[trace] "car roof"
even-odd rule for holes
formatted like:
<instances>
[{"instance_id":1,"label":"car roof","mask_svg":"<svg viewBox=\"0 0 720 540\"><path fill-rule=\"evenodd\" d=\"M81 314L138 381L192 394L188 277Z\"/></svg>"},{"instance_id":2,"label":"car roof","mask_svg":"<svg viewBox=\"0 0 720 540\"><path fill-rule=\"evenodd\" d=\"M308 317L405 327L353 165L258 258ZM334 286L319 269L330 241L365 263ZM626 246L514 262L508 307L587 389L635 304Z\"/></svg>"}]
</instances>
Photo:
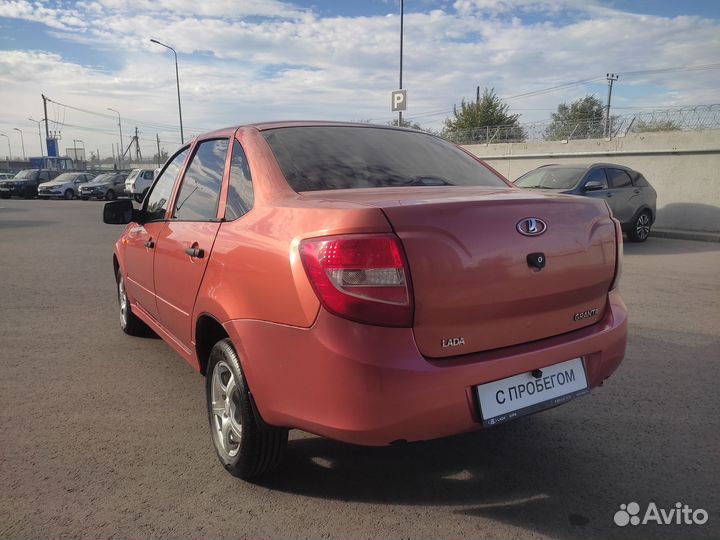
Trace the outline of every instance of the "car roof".
<instances>
[{"instance_id":1,"label":"car roof","mask_svg":"<svg viewBox=\"0 0 720 540\"><path fill-rule=\"evenodd\" d=\"M229 137L239 129L247 127L252 127L261 131L265 131L274 129L296 127L354 127L384 129L414 132L419 132L418 130L402 127L366 123L334 121L302 120L286 120L282 121L271 121L246 124L221 128L217 130L199 135L198 139L207 139L219 137Z\"/></svg>"},{"instance_id":2,"label":"car roof","mask_svg":"<svg viewBox=\"0 0 720 540\"><path fill-rule=\"evenodd\" d=\"M558 164L556 163L546 164L537 168L544 168L551 167L561 169L588 169L599 166L616 168L626 170L634 170L630 168L630 167L614 163L598 162L592 163L568 164Z\"/></svg>"}]
</instances>

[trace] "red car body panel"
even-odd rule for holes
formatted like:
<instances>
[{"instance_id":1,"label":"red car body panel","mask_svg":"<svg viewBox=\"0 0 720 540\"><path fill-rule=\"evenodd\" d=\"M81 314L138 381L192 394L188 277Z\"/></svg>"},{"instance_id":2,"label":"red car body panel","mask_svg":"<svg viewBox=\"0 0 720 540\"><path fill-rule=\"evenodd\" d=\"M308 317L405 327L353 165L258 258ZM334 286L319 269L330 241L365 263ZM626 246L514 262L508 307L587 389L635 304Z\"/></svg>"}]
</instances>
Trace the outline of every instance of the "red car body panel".
<instances>
[{"instance_id":1,"label":"red car body panel","mask_svg":"<svg viewBox=\"0 0 720 540\"><path fill-rule=\"evenodd\" d=\"M411 328L389 328L365 325L359 330L357 324L321 311L312 330L258 321L230 321L224 325L234 343L238 343L240 357L262 359L242 366L263 418L272 425L291 426L334 439L365 445L385 445L399 440L414 441L430 439L482 428L473 391L475 385L529 371L573 358L584 357L589 386L593 389L613 373L624 357L626 344L627 318L625 306L617 291L609 294L609 307L601 321L592 326L536 342L444 360L429 360L419 353Z\"/></svg>"},{"instance_id":2,"label":"red car body panel","mask_svg":"<svg viewBox=\"0 0 720 540\"><path fill-rule=\"evenodd\" d=\"M126 280L131 309L198 370L203 370L196 346L198 321L207 315L220 323L234 343L260 416L271 425L294 427L348 442L376 445L433 438L480 428L474 386L582 356L590 388L597 386L615 370L624 356L627 333L626 309L616 289L609 292L616 268L616 226L603 202L562 196L535 195L516 188L413 187L339 190L298 193L292 190L261 131L279 127L353 124L294 122L229 128L199 137L191 143L186 165L199 141L232 137L242 144L252 176L255 206L235 221L224 221L232 143L228 150L216 221L129 223L114 251ZM400 238L407 257L415 304L414 326L400 329L359 323L329 313L322 306L299 256L298 245L304 239L358 233L394 233ZM537 238L522 237L515 229L519 218L538 216L547 222L549 231ZM525 255L533 250L548 253L548 266L539 272L526 264ZM445 348L442 340L463 335L465 347ZM597 318L573 320L573 314L597 307ZM207 254L201 259L190 257L184 251L195 246ZM184 165L167 206L173 209ZM154 250L144 246L147 241L155 241Z\"/></svg>"}]
</instances>

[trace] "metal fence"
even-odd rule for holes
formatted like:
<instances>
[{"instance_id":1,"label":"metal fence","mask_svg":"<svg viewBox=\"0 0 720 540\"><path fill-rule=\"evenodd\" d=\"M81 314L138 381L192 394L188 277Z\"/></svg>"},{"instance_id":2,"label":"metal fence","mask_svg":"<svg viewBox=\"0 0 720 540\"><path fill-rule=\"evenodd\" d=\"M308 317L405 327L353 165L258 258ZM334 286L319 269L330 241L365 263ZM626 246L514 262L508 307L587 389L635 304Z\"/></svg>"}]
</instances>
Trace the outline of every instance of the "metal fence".
<instances>
[{"instance_id":1,"label":"metal fence","mask_svg":"<svg viewBox=\"0 0 720 540\"><path fill-rule=\"evenodd\" d=\"M468 130L461 130L442 133L445 138L459 144L485 144L507 142L594 139L624 137L629 133L702 130L709 129L720 129L720 104L701 106L663 109L612 116L606 133L606 122L604 117L598 117L572 121L552 120L508 126L491 126Z\"/></svg>"}]
</instances>

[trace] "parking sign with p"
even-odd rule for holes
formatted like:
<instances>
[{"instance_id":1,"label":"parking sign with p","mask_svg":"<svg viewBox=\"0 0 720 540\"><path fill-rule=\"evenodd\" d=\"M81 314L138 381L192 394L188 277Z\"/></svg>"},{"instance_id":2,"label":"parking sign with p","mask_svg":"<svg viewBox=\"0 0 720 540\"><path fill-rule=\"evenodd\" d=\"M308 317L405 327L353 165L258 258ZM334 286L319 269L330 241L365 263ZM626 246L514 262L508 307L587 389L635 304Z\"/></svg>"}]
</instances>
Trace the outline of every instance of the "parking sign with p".
<instances>
[{"instance_id":1,"label":"parking sign with p","mask_svg":"<svg viewBox=\"0 0 720 540\"><path fill-rule=\"evenodd\" d=\"M395 112L402 111L406 110L407 106L407 101L406 90L397 90L392 92L392 111Z\"/></svg>"}]
</instances>

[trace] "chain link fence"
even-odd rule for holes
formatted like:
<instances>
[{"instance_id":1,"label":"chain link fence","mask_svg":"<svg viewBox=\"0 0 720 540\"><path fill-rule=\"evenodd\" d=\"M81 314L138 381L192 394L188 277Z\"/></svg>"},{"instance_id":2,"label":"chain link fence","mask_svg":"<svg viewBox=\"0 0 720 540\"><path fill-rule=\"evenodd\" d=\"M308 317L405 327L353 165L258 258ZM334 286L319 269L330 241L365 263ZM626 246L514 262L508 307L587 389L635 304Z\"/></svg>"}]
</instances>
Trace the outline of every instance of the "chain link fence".
<instances>
[{"instance_id":1,"label":"chain link fence","mask_svg":"<svg viewBox=\"0 0 720 540\"><path fill-rule=\"evenodd\" d=\"M508 126L495 126L449 132L443 132L443 137L458 144L488 144L492 143L565 140L594 139L623 137L630 133L703 130L710 129L720 129L720 104L702 106L662 109L621 115L613 115L607 123L605 117L597 117L580 120L552 120Z\"/></svg>"}]
</instances>

